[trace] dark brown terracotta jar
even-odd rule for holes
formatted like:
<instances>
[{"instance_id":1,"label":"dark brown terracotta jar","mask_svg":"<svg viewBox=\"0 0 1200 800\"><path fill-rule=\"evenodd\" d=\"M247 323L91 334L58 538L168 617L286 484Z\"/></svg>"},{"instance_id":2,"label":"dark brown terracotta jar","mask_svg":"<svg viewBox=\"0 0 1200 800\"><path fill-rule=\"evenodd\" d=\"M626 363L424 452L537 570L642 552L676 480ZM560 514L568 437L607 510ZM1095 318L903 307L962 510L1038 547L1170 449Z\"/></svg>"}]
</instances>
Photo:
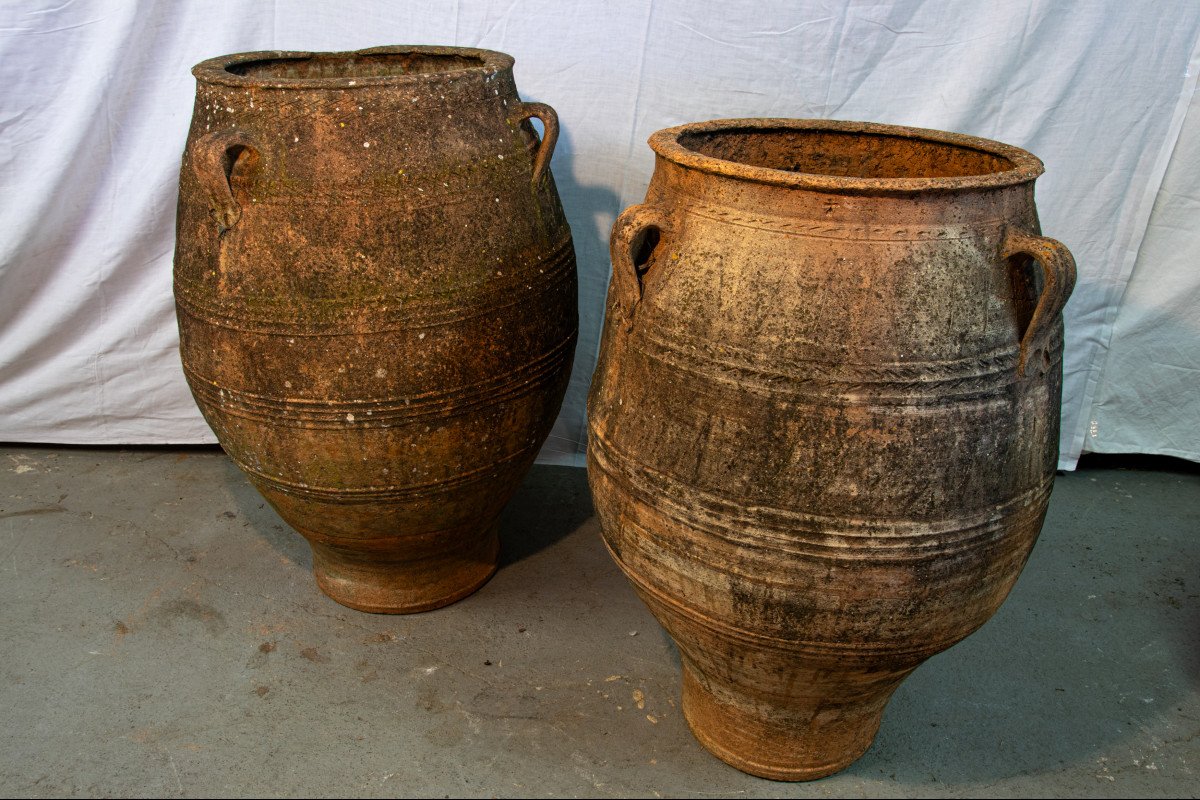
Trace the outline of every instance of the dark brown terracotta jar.
<instances>
[{"instance_id":1,"label":"dark brown terracotta jar","mask_svg":"<svg viewBox=\"0 0 1200 800\"><path fill-rule=\"evenodd\" d=\"M611 234L613 272L601 355L589 402L589 478L607 546L638 592L679 645L683 668L683 710L696 737L719 757L747 772L779 780L812 780L846 767L870 746L891 693L924 660L969 635L995 612L1017 579L1039 533L1056 468L1061 384L1062 308L1074 284L1074 262L1062 244L1039 235L1033 187L1043 165L1025 150L950 133L862 123L770 119L721 121L671 128L650 138L658 161L645 203L622 213Z\"/></svg>"},{"instance_id":2,"label":"dark brown terracotta jar","mask_svg":"<svg viewBox=\"0 0 1200 800\"><path fill-rule=\"evenodd\" d=\"M252 52L213 59L196 66L197 98L181 172L175 286L184 370L197 402L226 451L286 521L310 540L318 585L338 602L365 611L403 613L435 608L464 597L484 583L497 567L497 517L532 462L559 409L571 366L577 329L575 264L571 238L548 166L559 127L551 108L518 99L509 55L483 50L430 47L388 47L349 53ZM529 121L534 116L546 125L541 142Z\"/></svg>"}]
</instances>

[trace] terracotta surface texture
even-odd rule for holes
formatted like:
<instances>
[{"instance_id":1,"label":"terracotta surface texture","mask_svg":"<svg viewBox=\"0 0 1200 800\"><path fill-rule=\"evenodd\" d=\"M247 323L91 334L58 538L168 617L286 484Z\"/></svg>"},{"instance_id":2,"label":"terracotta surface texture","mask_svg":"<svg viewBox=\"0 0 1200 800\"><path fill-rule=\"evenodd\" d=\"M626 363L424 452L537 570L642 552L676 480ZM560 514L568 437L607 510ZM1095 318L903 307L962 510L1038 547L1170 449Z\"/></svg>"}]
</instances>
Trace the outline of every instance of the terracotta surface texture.
<instances>
[{"instance_id":1,"label":"terracotta surface texture","mask_svg":"<svg viewBox=\"0 0 1200 800\"><path fill-rule=\"evenodd\" d=\"M570 234L548 166L559 127L550 107L519 100L509 56L491 51L432 47L389 47L349 53L247 53L207 60L193 70L199 86L182 166L174 278L184 370L198 404L228 454L288 523L309 539L317 583L342 604L365 611L399 613L433 609L466 596L485 582L496 568L496 519L535 457L559 409L571 366L577 332L576 268ZM541 139L529 121L535 116L545 124Z\"/></svg>"},{"instance_id":2,"label":"terracotta surface texture","mask_svg":"<svg viewBox=\"0 0 1200 800\"><path fill-rule=\"evenodd\" d=\"M607 548L679 647L683 670L683 709L693 733L713 753L742 770L777 780L808 780L836 772L867 751L892 691L923 661L967 636L992 616L1012 588L1039 534L1055 472L1062 371L1062 308L1074 284L1074 262L1062 244L1041 236L1033 199L1039 159L1014 147L962 135L865 123L751 118L695 124L660 131L649 140L658 160L646 200L618 217L611 240L613 271L602 350L589 401L589 478Z\"/></svg>"}]
</instances>

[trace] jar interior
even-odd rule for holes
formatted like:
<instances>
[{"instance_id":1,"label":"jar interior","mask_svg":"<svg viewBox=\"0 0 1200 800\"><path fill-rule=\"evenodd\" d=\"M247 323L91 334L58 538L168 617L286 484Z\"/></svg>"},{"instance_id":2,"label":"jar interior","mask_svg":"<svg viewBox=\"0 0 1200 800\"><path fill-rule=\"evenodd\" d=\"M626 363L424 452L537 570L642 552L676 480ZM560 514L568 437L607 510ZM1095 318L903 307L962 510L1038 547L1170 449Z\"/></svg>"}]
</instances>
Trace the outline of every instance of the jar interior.
<instances>
[{"instance_id":1,"label":"jar interior","mask_svg":"<svg viewBox=\"0 0 1200 800\"><path fill-rule=\"evenodd\" d=\"M1016 165L1007 158L977 149L924 139L875 133L805 129L728 128L716 131L685 132L678 137L679 145L706 156L745 165L799 173L870 179L957 177L985 175L1014 169Z\"/></svg>"},{"instance_id":2,"label":"jar interior","mask_svg":"<svg viewBox=\"0 0 1200 800\"><path fill-rule=\"evenodd\" d=\"M229 65L226 71L243 76L262 79L351 79L451 72L466 69L484 67L483 57L468 55L414 52L410 53L344 54L322 54L251 61Z\"/></svg>"}]
</instances>

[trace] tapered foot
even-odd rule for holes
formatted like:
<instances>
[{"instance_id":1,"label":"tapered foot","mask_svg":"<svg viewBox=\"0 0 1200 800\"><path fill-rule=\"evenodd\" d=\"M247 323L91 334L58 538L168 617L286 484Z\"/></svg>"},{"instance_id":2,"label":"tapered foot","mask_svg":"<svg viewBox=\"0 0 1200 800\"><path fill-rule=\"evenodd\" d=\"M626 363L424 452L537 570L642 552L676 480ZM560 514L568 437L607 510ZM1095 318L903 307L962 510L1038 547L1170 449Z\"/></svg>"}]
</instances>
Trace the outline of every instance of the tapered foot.
<instances>
[{"instance_id":1,"label":"tapered foot","mask_svg":"<svg viewBox=\"0 0 1200 800\"><path fill-rule=\"evenodd\" d=\"M336 602L354 609L371 613L402 614L423 612L449 605L472 594L486 583L496 571L499 548L497 529L495 525L468 550L458 550L418 560L403 560L389 554L343 550L325 545L313 544L313 571L319 588Z\"/></svg>"},{"instance_id":2,"label":"tapered foot","mask_svg":"<svg viewBox=\"0 0 1200 800\"><path fill-rule=\"evenodd\" d=\"M685 661L683 668L683 713L694 735L713 754L738 769L760 777L781 781L806 781L825 777L850 765L868 749L879 727L883 709L891 692L859 704L837 705L818 703L777 708L765 705L762 698L739 697L733 690L706 684Z\"/></svg>"}]
</instances>

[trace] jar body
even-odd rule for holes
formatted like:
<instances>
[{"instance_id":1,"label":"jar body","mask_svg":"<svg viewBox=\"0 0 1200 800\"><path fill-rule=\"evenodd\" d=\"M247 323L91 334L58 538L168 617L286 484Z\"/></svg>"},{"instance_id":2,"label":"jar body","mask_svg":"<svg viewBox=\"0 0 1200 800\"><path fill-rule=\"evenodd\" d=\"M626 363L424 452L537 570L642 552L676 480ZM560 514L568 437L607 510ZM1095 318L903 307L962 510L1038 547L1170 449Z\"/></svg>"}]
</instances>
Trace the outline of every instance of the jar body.
<instances>
[{"instance_id":1,"label":"jar body","mask_svg":"<svg viewBox=\"0 0 1200 800\"><path fill-rule=\"evenodd\" d=\"M622 292L618 263L589 408L589 478L607 546L638 592L679 645L684 672L684 710L693 731L716 754L745 771L785 781L816 778L846 766L868 748L892 690L922 661L965 637L993 614L1016 581L1040 531L1056 467L1062 346L1060 306L1035 347L1024 339L1040 299L1027 254L1009 254L1013 235L1040 242L1031 181L989 190L912 195L768 185L682 166L660 155L645 205L626 213L659 238L648 260ZM1037 364L1021 364L1024 350L1037 351Z\"/></svg>"},{"instance_id":2,"label":"jar body","mask_svg":"<svg viewBox=\"0 0 1200 800\"><path fill-rule=\"evenodd\" d=\"M197 100L181 173L175 283L184 370L198 404L225 450L286 521L310 540L319 586L342 604L368 611L409 612L445 605L477 589L496 569L496 519L535 457L556 416L570 371L577 329L575 261L570 236L549 171L536 172L539 144L512 81L511 66L452 48L381 48L354 54L246 54L197 66Z\"/></svg>"}]
</instances>

